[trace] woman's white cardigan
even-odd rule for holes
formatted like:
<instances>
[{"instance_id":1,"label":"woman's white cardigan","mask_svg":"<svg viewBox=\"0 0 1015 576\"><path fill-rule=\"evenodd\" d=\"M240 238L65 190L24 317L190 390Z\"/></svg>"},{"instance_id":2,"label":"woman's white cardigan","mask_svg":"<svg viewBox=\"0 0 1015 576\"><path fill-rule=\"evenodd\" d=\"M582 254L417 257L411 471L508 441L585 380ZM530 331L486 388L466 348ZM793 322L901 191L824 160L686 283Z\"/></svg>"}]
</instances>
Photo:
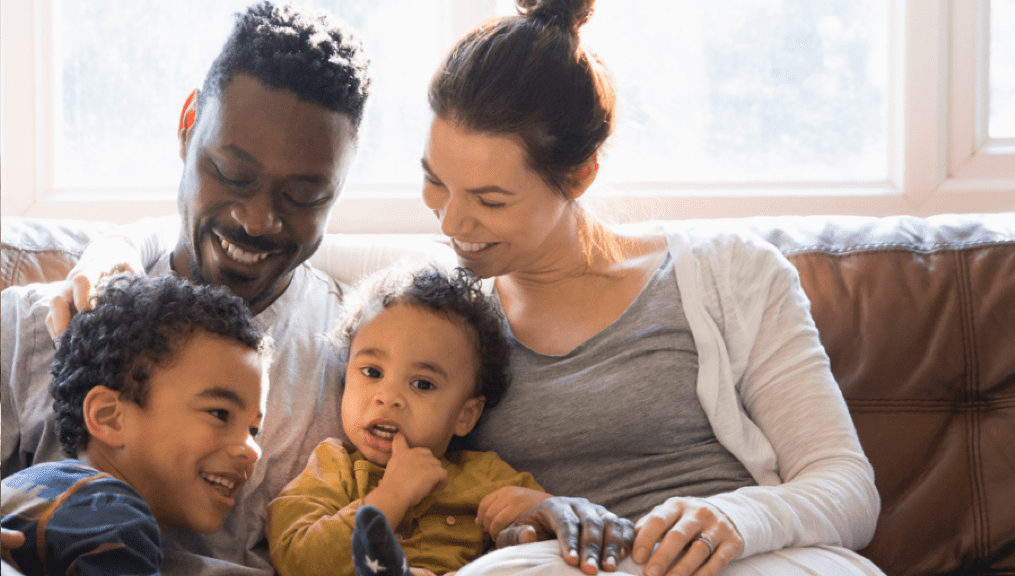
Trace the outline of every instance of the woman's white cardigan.
<instances>
[{"instance_id":1,"label":"woman's white cardigan","mask_svg":"<svg viewBox=\"0 0 1015 576\"><path fill-rule=\"evenodd\" d=\"M860 549L873 537L880 505L871 467L860 446L856 432L822 346L795 268L774 247L753 235L671 225L663 227L674 259L676 280L699 355L698 396L719 441L746 466L759 485L707 498L729 516L745 538L745 556L778 549L823 544Z\"/></svg>"}]
</instances>

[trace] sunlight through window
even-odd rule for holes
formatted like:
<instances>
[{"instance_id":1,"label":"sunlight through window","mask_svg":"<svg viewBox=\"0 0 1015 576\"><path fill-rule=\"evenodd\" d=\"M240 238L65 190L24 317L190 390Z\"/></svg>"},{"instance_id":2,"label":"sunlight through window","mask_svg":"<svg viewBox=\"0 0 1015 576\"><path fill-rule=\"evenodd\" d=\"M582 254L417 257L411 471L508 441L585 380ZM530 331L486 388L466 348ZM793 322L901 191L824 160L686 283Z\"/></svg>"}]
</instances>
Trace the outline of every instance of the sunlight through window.
<instances>
[{"instance_id":1,"label":"sunlight through window","mask_svg":"<svg viewBox=\"0 0 1015 576\"><path fill-rule=\"evenodd\" d=\"M583 36L614 73L620 97L619 127L609 147L600 181L614 184L741 182L842 182L882 180L887 174L887 3L882 0L733 0L702 2L687 0L639 0L637 9L619 0L600 0ZM54 1L54 183L55 187L124 186L175 187L179 172L176 126L180 108L189 91L198 86L231 27L232 19L250 0L125 3L115 0ZM440 31L455 3L432 0L319 0L309 5L326 8L360 32L372 62L373 92L350 185L412 185L419 180L418 160L429 119L425 93L432 71L454 39ZM514 13L514 2L497 0L497 13Z\"/></svg>"},{"instance_id":2,"label":"sunlight through window","mask_svg":"<svg viewBox=\"0 0 1015 576\"><path fill-rule=\"evenodd\" d=\"M988 136L995 139L1006 138L1015 138L1015 0L992 0L990 4L989 90L990 94L988 129Z\"/></svg>"}]
</instances>

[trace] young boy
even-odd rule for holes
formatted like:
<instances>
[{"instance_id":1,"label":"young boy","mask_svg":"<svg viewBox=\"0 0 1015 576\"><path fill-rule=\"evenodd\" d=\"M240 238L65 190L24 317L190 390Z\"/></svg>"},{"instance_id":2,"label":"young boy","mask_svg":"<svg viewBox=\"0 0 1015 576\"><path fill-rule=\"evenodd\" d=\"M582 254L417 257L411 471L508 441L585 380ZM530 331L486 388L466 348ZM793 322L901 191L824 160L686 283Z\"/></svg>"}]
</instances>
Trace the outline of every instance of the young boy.
<instances>
[{"instance_id":1,"label":"young boy","mask_svg":"<svg viewBox=\"0 0 1015 576\"><path fill-rule=\"evenodd\" d=\"M254 440L262 419L267 389L265 370L270 355L268 342L253 325L244 302L221 287L197 286L173 277L115 276L99 294L94 310L77 315L57 344L51 389L57 434L67 460L34 465L2 480L2 527L23 533L27 542L11 552L12 560L24 574L75 574L80 575L159 574L161 561L160 530L167 525L208 533L217 530L261 452Z\"/></svg>"},{"instance_id":2,"label":"young boy","mask_svg":"<svg viewBox=\"0 0 1015 576\"><path fill-rule=\"evenodd\" d=\"M498 314L481 293L478 279L462 268L450 274L432 266L414 269L404 266L372 276L345 298L342 324L336 329L336 342L346 363L341 411L343 427L349 446L334 438L319 444L303 473L291 482L269 506L266 530L273 564L281 576L445 574L481 555L492 540L477 520L477 511L486 497L484 516L510 515L501 526L546 497L529 473L518 473L492 453L448 450L453 437L469 434L485 407L492 407L500 400L509 382L507 367L509 351Z\"/></svg>"}]
</instances>

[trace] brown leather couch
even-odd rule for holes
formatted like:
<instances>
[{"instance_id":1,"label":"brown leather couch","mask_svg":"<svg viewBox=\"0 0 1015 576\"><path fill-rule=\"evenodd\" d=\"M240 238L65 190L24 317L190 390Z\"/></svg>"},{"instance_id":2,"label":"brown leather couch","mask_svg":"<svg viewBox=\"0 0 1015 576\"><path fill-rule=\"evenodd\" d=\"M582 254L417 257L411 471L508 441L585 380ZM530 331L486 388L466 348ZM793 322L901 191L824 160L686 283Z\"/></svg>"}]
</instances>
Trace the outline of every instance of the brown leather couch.
<instances>
[{"instance_id":1,"label":"brown leather couch","mask_svg":"<svg viewBox=\"0 0 1015 576\"><path fill-rule=\"evenodd\" d=\"M778 247L799 270L820 334L874 470L883 504L874 541L862 551L890 576L943 575L1015 575L1015 213L1006 214L868 218L842 216L754 218L717 221L720 225L752 229ZM62 278L79 256L83 241L110 228L104 223L3 218L1 286Z\"/></svg>"}]
</instances>

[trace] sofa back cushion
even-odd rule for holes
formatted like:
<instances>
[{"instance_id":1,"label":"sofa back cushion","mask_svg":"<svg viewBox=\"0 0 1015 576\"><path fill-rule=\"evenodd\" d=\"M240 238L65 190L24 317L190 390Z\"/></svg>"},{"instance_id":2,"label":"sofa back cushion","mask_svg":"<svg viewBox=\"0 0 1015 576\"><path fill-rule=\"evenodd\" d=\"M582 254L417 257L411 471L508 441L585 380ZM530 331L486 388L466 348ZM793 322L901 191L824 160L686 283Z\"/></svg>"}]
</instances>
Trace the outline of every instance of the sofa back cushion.
<instances>
[{"instance_id":1,"label":"sofa back cushion","mask_svg":"<svg viewBox=\"0 0 1015 576\"><path fill-rule=\"evenodd\" d=\"M113 229L114 225L108 222L90 222L70 220L0 217L0 290L12 285L24 285L36 282L48 282L63 279L77 261L88 242L102 234Z\"/></svg>"}]
</instances>

